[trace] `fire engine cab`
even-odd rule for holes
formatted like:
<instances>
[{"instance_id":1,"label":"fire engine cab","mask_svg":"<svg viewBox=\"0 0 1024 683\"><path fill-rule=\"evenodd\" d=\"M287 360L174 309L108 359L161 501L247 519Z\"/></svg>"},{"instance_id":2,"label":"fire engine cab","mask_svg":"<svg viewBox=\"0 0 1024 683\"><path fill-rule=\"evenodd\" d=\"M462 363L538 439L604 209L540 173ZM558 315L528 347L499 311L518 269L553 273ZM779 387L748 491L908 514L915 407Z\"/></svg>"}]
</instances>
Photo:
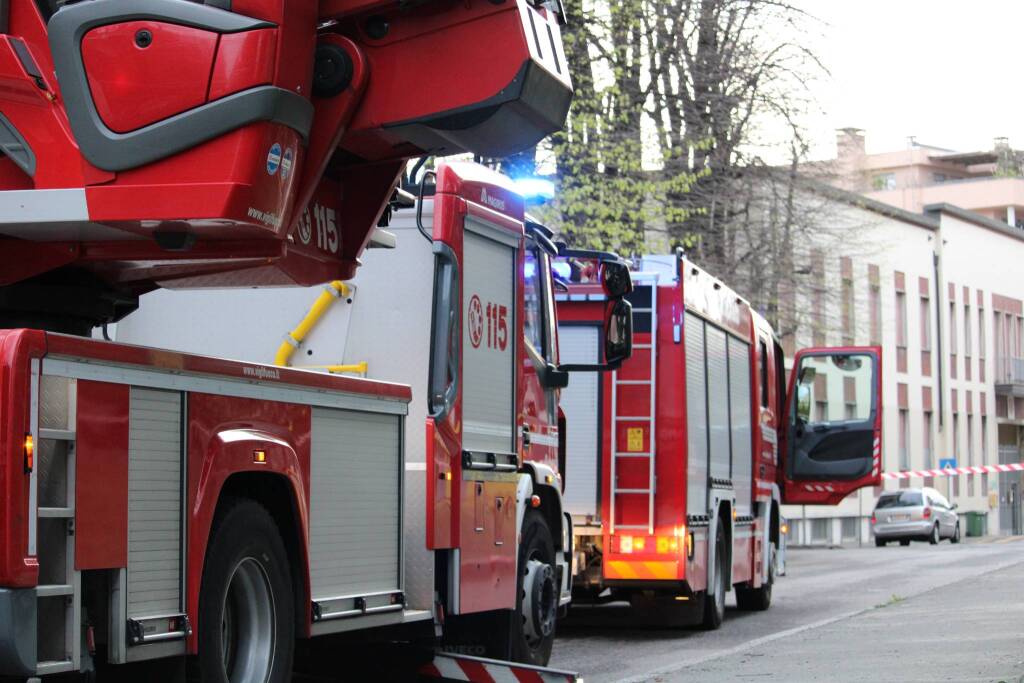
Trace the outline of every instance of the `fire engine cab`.
<instances>
[{"instance_id":1,"label":"fire engine cab","mask_svg":"<svg viewBox=\"0 0 1024 683\"><path fill-rule=\"evenodd\" d=\"M679 253L642 258L633 274L634 355L607 377L581 377L562 394L567 421L566 509L572 514L575 535L574 582L577 602L627 599L662 619L717 628L723 619L726 592L734 590L740 608L767 609L779 566L780 504L835 504L860 487L880 484L881 356L879 348L811 348L796 353L787 388L784 351L772 328L743 298ZM567 363L592 361L599 348L603 293L590 275L597 269L579 261L571 269L573 282L559 298L561 359Z\"/></svg>"}]
</instances>

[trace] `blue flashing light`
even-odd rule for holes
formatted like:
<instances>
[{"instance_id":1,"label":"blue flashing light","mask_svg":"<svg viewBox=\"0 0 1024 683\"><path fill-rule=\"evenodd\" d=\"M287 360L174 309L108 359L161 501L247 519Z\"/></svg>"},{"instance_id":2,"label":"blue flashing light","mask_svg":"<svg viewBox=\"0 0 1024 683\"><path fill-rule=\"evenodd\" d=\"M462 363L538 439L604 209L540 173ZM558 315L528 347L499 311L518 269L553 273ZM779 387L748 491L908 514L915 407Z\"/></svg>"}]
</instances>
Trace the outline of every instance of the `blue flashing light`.
<instances>
[{"instance_id":1,"label":"blue flashing light","mask_svg":"<svg viewBox=\"0 0 1024 683\"><path fill-rule=\"evenodd\" d=\"M556 278L561 281L567 283L571 281L572 269L571 265L567 262L563 261L554 261L552 264L553 273Z\"/></svg>"},{"instance_id":2,"label":"blue flashing light","mask_svg":"<svg viewBox=\"0 0 1024 683\"><path fill-rule=\"evenodd\" d=\"M516 189L527 201L531 201L542 202L553 198L555 193L554 182L545 178L535 177L525 177L514 181Z\"/></svg>"},{"instance_id":3,"label":"blue flashing light","mask_svg":"<svg viewBox=\"0 0 1024 683\"><path fill-rule=\"evenodd\" d=\"M532 280L536 275L536 264L531 260L527 260L524 265L524 276L526 280Z\"/></svg>"}]
</instances>

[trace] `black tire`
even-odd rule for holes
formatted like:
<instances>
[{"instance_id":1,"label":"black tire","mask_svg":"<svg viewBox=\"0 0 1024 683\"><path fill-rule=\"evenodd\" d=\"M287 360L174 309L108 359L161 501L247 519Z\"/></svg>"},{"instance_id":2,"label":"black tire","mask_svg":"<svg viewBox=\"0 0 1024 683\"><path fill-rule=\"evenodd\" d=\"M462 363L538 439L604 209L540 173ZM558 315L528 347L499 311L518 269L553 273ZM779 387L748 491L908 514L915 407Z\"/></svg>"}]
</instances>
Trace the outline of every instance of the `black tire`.
<instances>
[{"instance_id":1,"label":"black tire","mask_svg":"<svg viewBox=\"0 0 1024 683\"><path fill-rule=\"evenodd\" d=\"M961 535L959 523L958 521L955 526L954 533L950 540L951 543L956 544L960 543Z\"/></svg>"},{"instance_id":2,"label":"black tire","mask_svg":"<svg viewBox=\"0 0 1024 683\"><path fill-rule=\"evenodd\" d=\"M736 588L736 595L737 605L740 609L748 611L765 611L771 606L772 589L776 575L777 552L775 543L770 543L769 548L770 553L767 580L758 588Z\"/></svg>"},{"instance_id":3,"label":"black tire","mask_svg":"<svg viewBox=\"0 0 1024 683\"><path fill-rule=\"evenodd\" d=\"M537 510L527 510L524 517L518 563L518 576L516 610L511 626L511 656L513 661L544 667L549 661L554 640L559 598L559 591L553 539L545 519ZM523 585L533 571L531 596L527 596L527 586ZM540 563L531 569L530 562ZM531 615L524 614L528 608Z\"/></svg>"},{"instance_id":4,"label":"black tire","mask_svg":"<svg viewBox=\"0 0 1024 683\"><path fill-rule=\"evenodd\" d=\"M883 539L876 537L874 540L876 548L877 547L884 547L887 545L887 541Z\"/></svg>"},{"instance_id":5,"label":"black tire","mask_svg":"<svg viewBox=\"0 0 1024 683\"><path fill-rule=\"evenodd\" d=\"M932 531L929 537L929 545L938 545L939 541L941 540L940 535L940 530L937 522L933 527Z\"/></svg>"},{"instance_id":6,"label":"black tire","mask_svg":"<svg viewBox=\"0 0 1024 683\"><path fill-rule=\"evenodd\" d=\"M290 566L278 526L265 507L248 500L228 502L218 514L206 555L200 592L198 635L199 649L198 668L202 683L286 683L291 680L295 640L295 621ZM247 650L252 654L243 661L238 654ZM243 624L249 627L243 633L238 627Z\"/></svg>"},{"instance_id":7,"label":"black tire","mask_svg":"<svg viewBox=\"0 0 1024 683\"><path fill-rule=\"evenodd\" d=\"M909 546L911 542L910 539L900 539L898 543L902 546Z\"/></svg>"},{"instance_id":8,"label":"black tire","mask_svg":"<svg viewBox=\"0 0 1024 683\"><path fill-rule=\"evenodd\" d=\"M708 585L704 595L702 628L706 630L717 630L721 625L724 618L725 607L726 579L725 565L723 559L725 555L725 544L722 531L720 528L716 536L714 559L715 575L714 586Z\"/></svg>"}]
</instances>

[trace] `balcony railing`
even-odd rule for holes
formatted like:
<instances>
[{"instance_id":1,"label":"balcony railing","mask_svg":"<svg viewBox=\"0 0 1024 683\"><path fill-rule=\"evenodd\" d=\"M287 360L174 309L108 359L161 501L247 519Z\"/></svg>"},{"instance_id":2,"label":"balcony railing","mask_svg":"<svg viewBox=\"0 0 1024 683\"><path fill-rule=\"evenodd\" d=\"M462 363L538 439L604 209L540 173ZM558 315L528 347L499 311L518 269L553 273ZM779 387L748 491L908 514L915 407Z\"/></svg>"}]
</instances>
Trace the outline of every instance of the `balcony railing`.
<instances>
[{"instance_id":1,"label":"balcony railing","mask_svg":"<svg viewBox=\"0 0 1024 683\"><path fill-rule=\"evenodd\" d=\"M1018 396L1024 396L1024 358L1012 357L997 357L995 383L997 392Z\"/></svg>"}]
</instances>

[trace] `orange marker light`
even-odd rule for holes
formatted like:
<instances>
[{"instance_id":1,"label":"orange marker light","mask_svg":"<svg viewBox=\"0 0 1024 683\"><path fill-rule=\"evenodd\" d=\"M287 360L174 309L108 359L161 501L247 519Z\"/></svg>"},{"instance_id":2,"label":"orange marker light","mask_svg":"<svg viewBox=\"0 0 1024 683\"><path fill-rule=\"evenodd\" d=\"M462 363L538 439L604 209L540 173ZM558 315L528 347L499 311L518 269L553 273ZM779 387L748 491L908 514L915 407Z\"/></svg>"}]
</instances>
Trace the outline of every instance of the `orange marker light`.
<instances>
[{"instance_id":1,"label":"orange marker light","mask_svg":"<svg viewBox=\"0 0 1024 683\"><path fill-rule=\"evenodd\" d=\"M530 503L533 508L538 508L541 504L541 498L535 494L531 496Z\"/></svg>"},{"instance_id":2,"label":"orange marker light","mask_svg":"<svg viewBox=\"0 0 1024 683\"><path fill-rule=\"evenodd\" d=\"M259 464L265 464L267 460L266 452L262 450L255 450L253 453L253 462Z\"/></svg>"},{"instance_id":3,"label":"orange marker light","mask_svg":"<svg viewBox=\"0 0 1024 683\"><path fill-rule=\"evenodd\" d=\"M24 467L26 473L31 473L34 466L34 440L32 434L26 434L24 444Z\"/></svg>"}]
</instances>

